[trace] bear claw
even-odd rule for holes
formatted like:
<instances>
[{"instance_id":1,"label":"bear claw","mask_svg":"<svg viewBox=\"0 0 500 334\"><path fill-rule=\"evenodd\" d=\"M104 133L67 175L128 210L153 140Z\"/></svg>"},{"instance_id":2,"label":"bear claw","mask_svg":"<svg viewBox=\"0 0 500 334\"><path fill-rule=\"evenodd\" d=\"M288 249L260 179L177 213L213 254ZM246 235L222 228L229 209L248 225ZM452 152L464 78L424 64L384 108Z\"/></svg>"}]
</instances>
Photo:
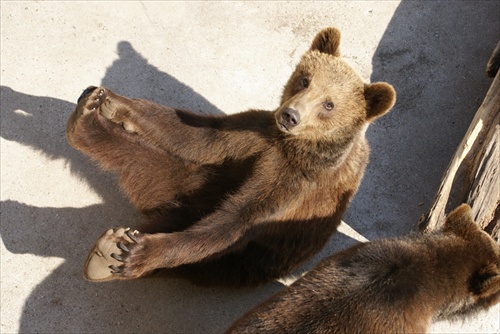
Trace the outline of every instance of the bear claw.
<instances>
[{"instance_id":1,"label":"bear claw","mask_svg":"<svg viewBox=\"0 0 500 334\"><path fill-rule=\"evenodd\" d=\"M119 274L121 273L119 268L113 265L108 266L109 269L111 269L111 273L114 274Z\"/></svg>"},{"instance_id":2,"label":"bear claw","mask_svg":"<svg viewBox=\"0 0 500 334\"><path fill-rule=\"evenodd\" d=\"M116 260L122 262L124 261L122 256L120 255L115 254L117 253L111 253L110 256Z\"/></svg>"},{"instance_id":3,"label":"bear claw","mask_svg":"<svg viewBox=\"0 0 500 334\"><path fill-rule=\"evenodd\" d=\"M118 241L117 246L118 248L125 252L129 252L129 250L123 243L119 242Z\"/></svg>"},{"instance_id":4,"label":"bear claw","mask_svg":"<svg viewBox=\"0 0 500 334\"><path fill-rule=\"evenodd\" d=\"M137 243L137 239L135 235L140 232L133 230L133 231L129 228L119 228L117 229L110 229L101 235L97 241L94 247L89 254L86 261L84 269L84 275L87 280L94 281L106 281L126 278L121 273L123 269L123 259L122 254L129 251L125 244Z\"/></svg>"}]
</instances>

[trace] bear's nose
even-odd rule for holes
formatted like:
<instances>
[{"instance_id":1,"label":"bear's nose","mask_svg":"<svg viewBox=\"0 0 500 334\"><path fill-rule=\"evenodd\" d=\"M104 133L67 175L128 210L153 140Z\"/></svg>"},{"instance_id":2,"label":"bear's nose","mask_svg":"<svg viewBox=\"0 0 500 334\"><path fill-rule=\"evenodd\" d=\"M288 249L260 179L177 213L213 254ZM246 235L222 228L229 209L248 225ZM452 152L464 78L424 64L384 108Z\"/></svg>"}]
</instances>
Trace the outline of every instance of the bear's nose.
<instances>
[{"instance_id":1,"label":"bear's nose","mask_svg":"<svg viewBox=\"0 0 500 334\"><path fill-rule=\"evenodd\" d=\"M281 119L283 123L283 125L289 129L294 127L298 125L300 122L300 115L297 110L291 108L286 108L282 113L281 115Z\"/></svg>"}]
</instances>

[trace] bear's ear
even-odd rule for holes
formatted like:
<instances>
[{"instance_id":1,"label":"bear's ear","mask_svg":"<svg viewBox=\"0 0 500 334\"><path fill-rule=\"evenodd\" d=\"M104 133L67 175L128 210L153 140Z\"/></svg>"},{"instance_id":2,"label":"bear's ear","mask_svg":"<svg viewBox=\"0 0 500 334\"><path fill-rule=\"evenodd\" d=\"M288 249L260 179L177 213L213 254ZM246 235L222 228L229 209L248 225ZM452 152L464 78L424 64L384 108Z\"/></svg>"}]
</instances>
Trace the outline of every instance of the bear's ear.
<instances>
[{"instance_id":1,"label":"bear's ear","mask_svg":"<svg viewBox=\"0 0 500 334\"><path fill-rule=\"evenodd\" d=\"M444 224L443 231L448 231L466 239L468 239L471 233L479 230L479 226L474 222L471 211L471 207L467 204L462 204L446 216L446 219Z\"/></svg>"},{"instance_id":2,"label":"bear's ear","mask_svg":"<svg viewBox=\"0 0 500 334\"><path fill-rule=\"evenodd\" d=\"M310 48L310 50L317 50L320 52L328 54L335 56L340 56L339 48L340 40L340 31L335 28L326 28L319 32L314 39Z\"/></svg>"},{"instance_id":3,"label":"bear's ear","mask_svg":"<svg viewBox=\"0 0 500 334\"><path fill-rule=\"evenodd\" d=\"M390 84L383 82L376 83L370 84L365 84L364 94L367 106L366 115L369 122L385 114L392 108L395 103L396 99L396 93L394 89Z\"/></svg>"},{"instance_id":4,"label":"bear's ear","mask_svg":"<svg viewBox=\"0 0 500 334\"><path fill-rule=\"evenodd\" d=\"M496 299L500 299L500 271L498 267L494 264L490 264L472 275L469 281L469 290L476 295L481 298L488 298L493 296L498 295Z\"/></svg>"}]
</instances>

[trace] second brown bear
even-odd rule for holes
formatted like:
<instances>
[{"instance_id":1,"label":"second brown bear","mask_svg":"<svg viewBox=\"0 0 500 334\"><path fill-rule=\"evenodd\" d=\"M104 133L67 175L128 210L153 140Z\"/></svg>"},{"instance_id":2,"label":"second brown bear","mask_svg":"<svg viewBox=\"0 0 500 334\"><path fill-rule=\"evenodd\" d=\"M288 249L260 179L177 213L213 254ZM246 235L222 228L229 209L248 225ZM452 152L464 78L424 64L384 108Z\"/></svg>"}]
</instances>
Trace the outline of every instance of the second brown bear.
<instances>
[{"instance_id":1,"label":"second brown bear","mask_svg":"<svg viewBox=\"0 0 500 334\"><path fill-rule=\"evenodd\" d=\"M358 74L339 56L340 33L335 28L327 28L317 35L285 86L280 105L275 111L252 110L228 116L208 116L162 106L148 101L123 97L106 88L89 87L82 95L67 125L67 139L71 145L99 163L101 167L118 173L120 186L129 199L147 218L148 223L140 228L140 233L122 229L110 230L102 235L89 257L86 266L86 278L96 281L137 278L165 268L168 274L189 278L200 284L253 285L276 279L292 270L318 252L336 230L347 207L358 188L368 162L369 148L364 135L368 124L389 111L395 101L395 90L387 83L365 84Z\"/></svg>"},{"instance_id":2,"label":"second brown bear","mask_svg":"<svg viewBox=\"0 0 500 334\"><path fill-rule=\"evenodd\" d=\"M324 333L339 334L392 333L425 333L432 321L461 319L487 309L500 301L500 246L472 220L469 205L462 205L449 214L442 230L427 234L414 234L407 236L358 244L325 259L301 279L249 312L235 323L227 333L234 334Z\"/></svg>"}]
</instances>

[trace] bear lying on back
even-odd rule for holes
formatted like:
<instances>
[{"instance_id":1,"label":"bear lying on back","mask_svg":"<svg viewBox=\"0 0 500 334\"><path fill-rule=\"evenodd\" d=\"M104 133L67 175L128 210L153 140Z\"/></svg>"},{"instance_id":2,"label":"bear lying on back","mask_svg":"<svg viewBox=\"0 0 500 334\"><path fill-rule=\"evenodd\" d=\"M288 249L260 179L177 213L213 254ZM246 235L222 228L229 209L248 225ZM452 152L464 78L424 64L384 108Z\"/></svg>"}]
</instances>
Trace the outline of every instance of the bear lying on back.
<instances>
[{"instance_id":1,"label":"bear lying on back","mask_svg":"<svg viewBox=\"0 0 500 334\"><path fill-rule=\"evenodd\" d=\"M136 232L122 229L110 230L103 234L89 255L85 269L86 277L91 280L130 279L150 274L159 269L168 269L165 273L189 278L200 284L252 285L266 282L286 274L319 251L335 231L352 197L358 188L368 161L369 148L364 135L369 123L389 111L395 101L395 92L388 83L366 84L340 56L338 49L340 34L335 28L327 28L317 35L285 86L280 105L275 111L250 110L239 114L223 116L209 116L161 106L148 101L123 97L105 88L89 87L82 95L67 124L67 139L71 145L97 161L101 167L118 173L120 186L130 200L146 217L148 223Z\"/></svg>"},{"instance_id":2,"label":"bear lying on back","mask_svg":"<svg viewBox=\"0 0 500 334\"><path fill-rule=\"evenodd\" d=\"M432 320L450 320L470 315L494 305L500 301L500 248L490 236L479 228L472 219L469 205L462 205L449 215L442 230L428 234L416 234L405 237L361 243L323 260L310 272L293 284L251 311L239 320L229 329L228 333L411 333L425 333Z\"/></svg>"}]
</instances>

